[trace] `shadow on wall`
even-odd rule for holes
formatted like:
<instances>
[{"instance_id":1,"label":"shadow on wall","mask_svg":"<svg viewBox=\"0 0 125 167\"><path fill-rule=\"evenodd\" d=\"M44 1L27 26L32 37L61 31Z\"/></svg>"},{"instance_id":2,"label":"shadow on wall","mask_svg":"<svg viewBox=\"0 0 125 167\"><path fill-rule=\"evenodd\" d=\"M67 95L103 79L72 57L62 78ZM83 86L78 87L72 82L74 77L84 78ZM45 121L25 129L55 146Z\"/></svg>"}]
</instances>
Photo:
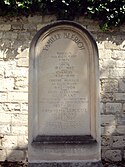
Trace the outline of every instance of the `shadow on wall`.
<instances>
[{"instance_id":1,"label":"shadow on wall","mask_svg":"<svg viewBox=\"0 0 125 167\"><path fill-rule=\"evenodd\" d=\"M102 158L107 160L120 161L124 159L125 155L124 156L125 136L125 33L116 32L108 33L103 33L101 31L97 32L92 32L97 42L99 50L100 74L100 96L101 106L100 111L102 115L101 117L102 139ZM37 30L37 25L28 23L23 24L20 22L17 24L14 23L7 31L0 31L0 60L8 62L12 60L16 61L16 66L21 67L28 65L25 64L28 58L29 46L30 42ZM7 165L7 161L25 161L27 160L27 146L21 149L15 148L8 153L7 160L3 165ZM9 78L9 75L4 76Z\"/></svg>"},{"instance_id":2,"label":"shadow on wall","mask_svg":"<svg viewBox=\"0 0 125 167\"><path fill-rule=\"evenodd\" d=\"M14 59L17 58L20 53L25 54L25 50L29 48L30 43L32 39L35 34L45 23L41 24L39 23L42 23L41 18L41 16L39 20L37 17L35 21L34 22L35 16L30 18L29 20L28 18L18 18L12 22L10 21L4 25L3 23L1 26L2 27L0 30L0 54L2 54L4 59L6 60L10 59ZM101 48L100 44L101 46L105 40L105 45L106 49L120 49L124 48L125 50L124 31L119 33L120 30L118 29L117 30L113 32L109 32L105 33L101 31L95 22L91 21L87 21L85 20L82 25L89 29L95 37L95 38ZM124 29L124 25L123 27L121 30ZM38 24L37 22L36 20L38 20ZM34 19L31 19L32 18L34 18ZM54 19L50 20L51 21ZM89 24L91 25L86 25Z\"/></svg>"},{"instance_id":3,"label":"shadow on wall","mask_svg":"<svg viewBox=\"0 0 125 167\"><path fill-rule=\"evenodd\" d=\"M27 146L24 146L22 149L17 147L12 150L7 150L8 153L9 151L7 158L6 156L6 160L4 161L0 161L0 167L27 167L28 161L27 150Z\"/></svg>"},{"instance_id":4,"label":"shadow on wall","mask_svg":"<svg viewBox=\"0 0 125 167\"><path fill-rule=\"evenodd\" d=\"M24 23L23 27L21 24L14 24L10 30L11 31L5 31L7 32L1 31L0 34L0 54L3 55L3 59L5 60L18 58L18 56L22 56L25 57L26 55L25 51L28 49L29 49L30 43L37 30L36 29L35 25L33 26L35 27L33 27L28 24L25 25ZM30 29L28 31L28 27L29 25ZM27 30L25 26L27 25Z\"/></svg>"}]
</instances>

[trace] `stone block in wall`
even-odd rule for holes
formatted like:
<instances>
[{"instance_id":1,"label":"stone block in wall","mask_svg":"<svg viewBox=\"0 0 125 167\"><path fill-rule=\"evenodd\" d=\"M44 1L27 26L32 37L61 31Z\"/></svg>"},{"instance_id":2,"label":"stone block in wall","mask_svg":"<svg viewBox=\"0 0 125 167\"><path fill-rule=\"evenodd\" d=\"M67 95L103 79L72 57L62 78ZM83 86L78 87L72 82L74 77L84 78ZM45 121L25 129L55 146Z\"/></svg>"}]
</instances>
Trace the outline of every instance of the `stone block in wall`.
<instances>
[{"instance_id":1,"label":"stone block in wall","mask_svg":"<svg viewBox=\"0 0 125 167\"><path fill-rule=\"evenodd\" d=\"M27 32L32 31L37 29L37 25L35 24L31 24L33 23L29 24L23 24L23 29L29 31Z\"/></svg>"},{"instance_id":2,"label":"stone block in wall","mask_svg":"<svg viewBox=\"0 0 125 167\"><path fill-rule=\"evenodd\" d=\"M103 125L105 130L103 135L111 136L116 133L116 121L114 119L111 124L106 124L105 126Z\"/></svg>"},{"instance_id":3,"label":"stone block in wall","mask_svg":"<svg viewBox=\"0 0 125 167\"><path fill-rule=\"evenodd\" d=\"M11 39L2 39L1 51L7 52L8 50L6 49L10 49L12 45L12 43Z\"/></svg>"},{"instance_id":4,"label":"stone block in wall","mask_svg":"<svg viewBox=\"0 0 125 167\"><path fill-rule=\"evenodd\" d=\"M26 92L18 92L14 91L16 92L8 92L8 101L12 101L10 102L14 101L13 102L23 101L27 102L28 100L28 93Z\"/></svg>"},{"instance_id":5,"label":"stone block in wall","mask_svg":"<svg viewBox=\"0 0 125 167\"><path fill-rule=\"evenodd\" d=\"M11 121L11 115L9 113L5 113L1 112L0 115L0 124L5 123L10 123Z\"/></svg>"},{"instance_id":6,"label":"stone block in wall","mask_svg":"<svg viewBox=\"0 0 125 167\"><path fill-rule=\"evenodd\" d=\"M2 144L3 148L10 149L15 149L17 146L17 136L7 135L6 134L2 140Z\"/></svg>"},{"instance_id":7,"label":"stone block in wall","mask_svg":"<svg viewBox=\"0 0 125 167\"><path fill-rule=\"evenodd\" d=\"M11 78L18 77L26 77L27 79L28 75L28 68L16 68L15 70L13 69L6 68L5 71L5 75L6 79L8 77L13 77Z\"/></svg>"},{"instance_id":8,"label":"stone block in wall","mask_svg":"<svg viewBox=\"0 0 125 167\"><path fill-rule=\"evenodd\" d=\"M12 126L15 125L17 126L18 125L24 126L22 125L28 126L28 115L26 115L19 113L21 114L17 113L19 114L11 114L11 120L12 118L11 123Z\"/></svg>"},{"instance_id":9,"label":"stone block in wall","mask_svg":"<svg viewBox=\"0 0 125 167\"><path fill-rule=\"evenodd\" d=\"M118 125L116 128L116 133L121 134L119 135L124 135L125 133L125 125Z\"/></svg>"},{"instance_id":10,"label":"stone block in wall","mask_svg":"<svg viewBox=\"0 0 125 167\"><path fill-rule=\"evenodd\" d=\"M17 138L17 144L19 149L27 149L28 145L28 136L22 135L18 135Z\"/></svg>"},{"instance_id":11,"label":"stone block in wall","mask_svg":"<svg viewBox=\"0 0 125 167\"><path fill-rule=\"evenodd\" d=\"M113 53L111 57L113 58L111 59L118 60L125 60L125 55L124 51L119 50L115 50L114 52L113 50Z\"/></svg>"},{"instance_id":12,"label":"stone block in wall","mask_svg":"<svg viewBox=\"0 0 125 167\"><path fill-rule=\"evenodd\" d=\"M125 68L110 68L109 71L109 78L124 78L125 76Z\"/></svg>"},{"instance_id":13,"label":"stone block in wall","mask_svg":"<svg viewBox=\"0 0 125 167\"><path fill-rule=\"evenodd\" d=\"M23 57L24 58L19 58L17 61L17 66L22 67L28 67L29 65L29 60L26 56L25 58Z\"/></svg>"},{"instance_id":14,"label":"stone block in wall","mask_svg":"<svg viewBox=\"0 0 125 167\"><path fill-rule=\"evenodd\" d=\"M117 60L116 63L116 67L119 68L125 68L125 61L123 60Z\"/></svg>"},{"instance_id":15,"label":"stone block in wall","mask_svg":"<svg viewBox=\"0 0 125 167\"><path fill-rule=\"evenodd\" d=\"M26 126L21 126L23 125L17 126L18 125L13 125L11 131L12 134L15 135L27 135L28 133L28 127Z\"/></svg>"},{"instance_id":16,"label":"stone block in wall","mask_svg":"<svg viewBox=\"0 0 125 167\"><path fill-rule=\"evenodd\" d=\"M101 91L106 92L117 92L118 90L118 80L116 79L101 79Z\"/></svg>"},{"instance_id":17,"label":"stone block in wall","mask_svg":"<svg viewBox=\"0 0 125 167\"><path fill-rule=\"evenodd\" d=\"M31 37L30 32L25 32L27 33L23 32L19 32L21 33L18 33L18 38L16 38L20 41L31 41Z\"/></svg>"},{"instance_id":18,"label":"stone block in wall","mask_svg":"<svg viewBox=\"0 0 125 167\"><path fill-rule=\"evenodd\" d=\"M7 31L11 30L11 24L0 24L0 31Z\"/></svg>"},{"instance_id":19,"label":"stone block in wall","mask_svg":"<svg viewBox=\"0 0 125 167\"><path fill-rule=\"evenodd\" d=\"M115 148L123 148L125 145L125 136L112 136L112 147Z\"/></svg>"},{"instance_id":20,"label":"stone block in wall","mask_svg":"<svg viewBox=\"0 0 125 167\"><path fill-rule=\"evenodd\" d=\"M21 110L21 104L19 103L12 102L14 103L9 102L11 103L3 103L2 107L5 112L13 112L11 113L16 112L18 112L18 114Z\"/></svg>"},{"instance_id":21,"label":"stone block in wall","mask_svg":"<svg viewBox=\"0 0 125 167\"><path fill-rule=\"evenodd\" d=\"M112 50L108 49L105 50L104 49L102 54L99 54L100 58L104 59L111 60L111 59L113 52Z\"/></svg>"},{"instance_id":22,"label":"stone block in wall","mask_svg":"<svg viewBox=\"0 0 125 167\"><path fill-rule=\"evenodd\" d=\"M120 161L122 160L121 150L104 150L103 149L102 158L108 161L117 161L115 162Z\"/></svg>"},{"instance_id":23,"label":"stone block in wall","mask_svg":"<svg viewBox=\"0 0 125 167\"><path fill-rule=\"evenodd\" d=\"M11 130L10 124L0 124L0 134L7 135L5 134L10 134Z\"/></svg>"},{"instance_id":24,"label":"stone block in wall","mask_svg":"<svg viewBox=\"0 0 125 167\"><path fill-rule=\"evenodd\" d=\"M110 49L117 50L121 47L120 46L116 44L116 43L109 40L110 41L105 41L104 44L104 48L106 49Z\"/></svg>"},{"instance_id":25,"label":"stone block in wall","mask_svg":"<svg viewBox=\"0 0 125 167\"><path fill-rule=\"evenodd\" d=\"M113 93L110 93L100 92L100 98L101 102L105 103L106 102L112 102L114 100L114 96Z\"/></svg>"},{"instance_id":26,"label":"stone block in wall","mask_svg":"<svg viewBox=\"0 0 125 167\"><path fill-rule=\"evenodd\" d=\"M108 68L102 68L100 65L100 79L107 78L109 78L110 75L109 70Z\"/></svg>"},{"instance_id":27,"label":"stone block in wall","mask_svg":"<svg viewBox=\"0 0 125 167\"><path fill-rule=\"evenodd\" d=\"M116 117L117 119L117 124L120 125L125 125L125 113L117 113Z\"/></svg>"},{"instance_id":28,"label":"stone block in wall","mask_svg":"<svg viewBox=\"0 0 125 167\"><path fill-rule=\"evenodd\" d=\"M6 159L6 151L4 150L0 150L0 161L5 161Z\"/></svg>"},{"instance_id":29,"label":"stone block in wall","mask_svg":"<svg viewBox=\"0 0 125 167\"><path fill-rule=\"evenodd\" d=\"M120 79L119 82L119 91L124 92L125 92L125 79Z\"/></svg>"},{"instance_id":30,"label":"stone block in wall","mask_svg":"<svg viewBox=\"0 0 125 167\"><path fill-rule=\"evenodd\" d=\"M114 114L118 112L120 113L122 109L122 104L120 103L106 103L106 113L113 113Z\"/></svg>"},{"instance_id":31,"label":"stone block in wall","mask_svg":"<svg viewBox=\"0 0 125 167\"><path fill-rule=\"evenodd\" d=\"M17 39L17 37L18 33L16 32L11 32L13 31L9 32L4 32L2 35L2 39L11 39L11 41L15 39Z\"/></svg>"},{"instance_id":32,"label":"stone block in wall","mask_svg":"<svg viewBox=\"0 0 125 167\"><path fill-rule=\"evenodd\" d=\"M114 93L114 99L117 101L125 101L125 93Z\"/></svg>"},{"instance_id":33,"label":"stone block in wall","mask_svg":"<svg viewBox=\"0 0 125 167\"><path fill-rule=\"evenodd\" d=\"M99 63L101 68L115 68L116 66L116 61L111 59L101 59Z\"/></svg>"},{"instance_id":34,"label":"stone block in wall","mask_svg":"<svg viewBox=\"0 0 125 167\"><path fill-rule=\"evenodd\" d=\"M25 159L25 155L23 150L7 150L7 161L24 161Z\"/></svg>"},{"instance_id":35,"label":"stone block in wall","mask_svg":"<svg viewBox=\"0 0 125 167\"><path fill-rule=\"evenodd\" d=\"M102 149L104 146L104 148L112 146L111 145L111 137L110 136L102 135L101 139L101 143Z\"/></svg>"},{"instance_id":36,"label":"stone block in wall","mask_svg":"<svg viewBox=\"0 0 125 167\"><path fill-rule=\"evenodd\" d=\"M15 78L15 83L14 88L17 90L23 90L28 91L28 78Z\"/></svg>"},{"instance_id":37,"label":"stone block in wall","mask_svg":"<svg viewBox=\"0 0 125 167\"><path fill-rule=\"evenodd\" d=\"M13 90L14 88L14 79L12 78L3 78L5 79L1 78L0 79L0 91Z\"/></svg>"},{"instance_id":38,"label":"stone block in wall","mask_svg":"<svg viewBox=\"0 0 125 167\"><path fill-rule=\"evenodd\" d=\"M14 24L12 24L12 30L22 30L23 26L24 25L17 23L19 24L16 23Z\"/></svg>"},{"instance_id":39,"label":"stone block in wall","mask_svg":"<svg viewBox=\"0 0 125 167\"><path fill-rule=\"evenodd\" d=\"M37 23L42 23L43 21L43 16L38 16L40 17L36 16L29 16L28 18L28 22L32 24Z\"/></svg>"},{"instance_id":40,"label":"stone block in wall","mask_svg":"<svg viewBox=\"0 0 125 167\"><path fill-rule=\"evenodd\" d=\"M113 115L101 115L101 125L114 125L115 116Z\"/></svg>"},{"instance_id":41,"label":"stone block in wall","mask_svg":"<svg viewBox=\"0 0 125 167\"><path fill-rule=\"evenodd\" d=\"M4 102L7 101L7 93L1 92L0 93L0 102Z\"/></svg>"}]
</instances>

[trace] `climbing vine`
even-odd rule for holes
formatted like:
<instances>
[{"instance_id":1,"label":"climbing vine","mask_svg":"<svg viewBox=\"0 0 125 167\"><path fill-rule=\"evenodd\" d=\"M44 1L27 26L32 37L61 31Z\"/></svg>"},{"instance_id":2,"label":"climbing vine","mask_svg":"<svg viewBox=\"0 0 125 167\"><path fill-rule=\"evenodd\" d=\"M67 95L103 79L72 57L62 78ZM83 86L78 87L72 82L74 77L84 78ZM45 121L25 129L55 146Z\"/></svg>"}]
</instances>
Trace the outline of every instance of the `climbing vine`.
<instances>
[{"instance_id":1,"label":"climbing vine","mask_svg":"<svg viewBox=\"0 0 125 167\"><path fill-rule=\"evenodd\" d=\"M57 19L64 19L73 20L75 17L84 16L91 19L98 20L99 22L100 27L104 30L108 29L108 28L120 25L124 23L125 21L125 0L0 0L0 14L1 16L10 15L23 15L27 16L30 14L42 14L40 15L52 14L56 15Z\"/></svg>"}]
</instances>

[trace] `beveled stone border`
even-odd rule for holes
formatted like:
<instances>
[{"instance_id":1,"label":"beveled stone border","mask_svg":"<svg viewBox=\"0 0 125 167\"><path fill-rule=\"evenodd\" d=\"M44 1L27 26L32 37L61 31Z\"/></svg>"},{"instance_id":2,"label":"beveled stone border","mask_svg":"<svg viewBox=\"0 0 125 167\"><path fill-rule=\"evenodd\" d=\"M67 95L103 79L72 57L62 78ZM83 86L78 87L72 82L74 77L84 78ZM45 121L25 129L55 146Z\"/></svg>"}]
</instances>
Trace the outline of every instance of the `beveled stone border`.
<instances>
[{"instance_id":1,"label":"beveled stone border","mask_svg":"<svg viewBox=\"0 0 125 167\"><path fill-rule=\"evenodd\" d=\"M46 136L37 134L37 126L33 131L35 132L35 136L33 132L33 137L30 141L30 142L32 145L45 144L65 144L63 143L72 144L82 144L95 143L98 141L98 136L99 138L97 126L99 124L96 122L90 127L92 128L91 130L93 134L89 135L77 136L78 135L71 136L65 135L67 136ZM40 37L50 29L54 28L58 26L74 26L74 28L78 28L81 32L85 33L87 37L92 44L93 51L92 56L95 55L96 58L95 59L98 59L98 51L96 42L92 36L90 32L89 32L81 25L72 21L61 20L63 21L59 21L53 22L47 25L37 32L37 33L34 37L31 43L30 50L31 57L32 61L30 62L31 66L35 68L35 61L34 63L35 55L35 48ZM91 90L94 94L94 99L95 97L96 104L94 104L94 109L91 108L91 110L93 110L91 117L91 122L92 122L97 119L98 111L99 113L98 104L99 104L98 97L98 80L97 82L98 74L97 70L98 68L98 62L96 62L93 57L89 60L93 61L94 60L94 64L91 68L92 71L91 72L95 71L96 73L96 78L93 78L95 76L92 76L92 79L94 82L94 86L95 90ZM32 112L37 112L37 108L36 103L35 105L31 107ZM34 103L34 97L32 96L30 97L29 95L30 99L30 103ZM97 135L97 136L93 138L92 135L95 134ZM30 84L31 88L31 92L33 87ZM31 127L34 128L34 126L33 124L29 124L33 126ZM90 97L90 101L92 98L93 97ZM36 77L37 75L36 73L36 75L34 74ZM93 121L93 117L95 117L94 119ZM30 123L32 122L30 121L29 121ZM90 84L92 84L91 82ZM93 107L93 104L92 105ZM97 138L97 141L96 140Z\"/></svg>"}]
</instances>

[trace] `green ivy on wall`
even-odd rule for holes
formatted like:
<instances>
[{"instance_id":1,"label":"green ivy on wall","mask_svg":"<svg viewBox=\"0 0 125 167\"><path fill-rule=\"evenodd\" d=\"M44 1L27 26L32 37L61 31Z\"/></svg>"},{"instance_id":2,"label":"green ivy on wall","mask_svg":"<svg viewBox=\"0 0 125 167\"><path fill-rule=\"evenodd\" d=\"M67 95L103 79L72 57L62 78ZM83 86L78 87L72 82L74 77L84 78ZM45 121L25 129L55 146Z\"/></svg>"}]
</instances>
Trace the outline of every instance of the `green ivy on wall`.
<instances>
[{"instance_id":1,"label":"green ivy on wall","mask_svg":"<svg viewBox=\"0 0 125 167\"><path fill-rule=\"evenodd\" d=\"M98 20L101 28L104 30L106 30L111 27L120 25L125 22L125 0L0 0L0 14L1 16L10 15L24 15L28 16L30 14L40 14L44 15L49 14L55 14L58 20L59 19L64 19L73 20L75 17L84 16L91 19Z\"/></svg>"}]
</instances>

